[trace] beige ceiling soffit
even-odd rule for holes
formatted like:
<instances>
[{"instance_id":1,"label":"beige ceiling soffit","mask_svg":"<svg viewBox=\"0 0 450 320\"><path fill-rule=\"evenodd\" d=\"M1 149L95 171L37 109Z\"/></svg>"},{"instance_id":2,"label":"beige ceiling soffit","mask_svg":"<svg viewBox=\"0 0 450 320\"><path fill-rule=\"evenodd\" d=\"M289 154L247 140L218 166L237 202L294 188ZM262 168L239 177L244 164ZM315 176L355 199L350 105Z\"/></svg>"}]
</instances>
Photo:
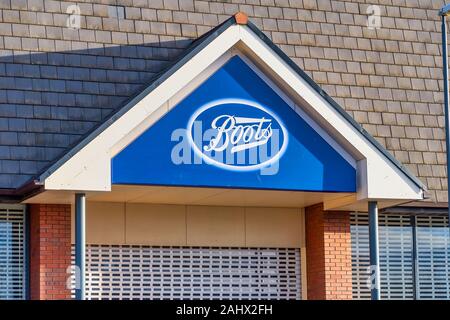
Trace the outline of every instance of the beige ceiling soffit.
<instances>
[{"instance_id":1,"label":"beige ceiling soffit","mask_svg":"<svg viewBox=\"0 0 450 320\"><path fill-rule=\"evenodd\" d=\"M346 196L332 199L324 201L324 210L331 210L350 205L356 202L357 202L357 196L356 194L353 194Z\"/></svg>"}]
</instances>

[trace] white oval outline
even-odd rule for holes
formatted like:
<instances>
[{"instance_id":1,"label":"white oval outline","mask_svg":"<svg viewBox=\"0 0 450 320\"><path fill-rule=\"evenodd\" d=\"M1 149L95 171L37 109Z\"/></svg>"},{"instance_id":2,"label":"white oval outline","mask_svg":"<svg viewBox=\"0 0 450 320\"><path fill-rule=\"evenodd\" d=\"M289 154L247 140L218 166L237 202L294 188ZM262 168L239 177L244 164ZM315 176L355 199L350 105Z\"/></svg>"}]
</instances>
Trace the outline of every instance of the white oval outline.
<instances>
[{"instance_id":1,"label":"white oval outline","mask_svg":"<svg viewBox=\"0 0 450 320\"><path fill-rule=\"evenodd\" d=\"M237 171L251 171L266 167L279 160L286 150L288 143L288 133L282 121L271 111L259 104L253 101L243 99L227 98L212 101L197 109L190 118L187 125L187 133L188 141L195 154L201 158L207 163L226 170ZM246 166L238 166L222 163L206 156L197 146L194 142L192 136L192 129L194 121L200 114L209 109L224 104L241 104L250 106L262 110L274 118L280 126L282 130L284 139L282 147L276 155L270 159L258 164Z\"/></svg>"}]
</instances>

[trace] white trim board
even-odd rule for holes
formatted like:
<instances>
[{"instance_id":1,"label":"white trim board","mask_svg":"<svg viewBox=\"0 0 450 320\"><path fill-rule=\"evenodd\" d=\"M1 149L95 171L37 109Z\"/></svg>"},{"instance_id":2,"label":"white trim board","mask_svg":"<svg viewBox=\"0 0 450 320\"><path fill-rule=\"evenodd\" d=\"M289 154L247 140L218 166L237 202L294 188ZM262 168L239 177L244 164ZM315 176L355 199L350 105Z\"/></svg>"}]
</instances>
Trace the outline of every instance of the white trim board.
<instances>
[{"instance_id":1,"label":"white trim board","mask_svg":"<svg viewBox=\"0 0 450 320\"><path fill-rule=\"evenodd\" d=\"M270 88L287 103L293 110L297 112L302 119L317 133L339 154L354 168L356 169L356 160L321 127L314 121L309 116L303 109L294 102L280 89L278 85L256 67L247 56L236 50L236 55L238 55Z\"/></svg>"},{"instance_id":2,"label":"white trim board","mask_svg":"<svg viewBox=\"0 0 450 320\"><path fill-rule=\"evenodd\" d=\"M158 120L190 92L205 80L235 54L245 56L246 61L268 81L275 84L281 94L297 112L301 116L311 125L341 154L357 168L358 186L356 200L392 200L407 201L423 199L423 189L416 184L385 155L379 150L303 78L294 70L269 46L253 31L248 26L235 24L228 27L147 95L94 138L52 173L44 181L45 190L111 191L111 158Z\"/></svg>"}]
</instances>

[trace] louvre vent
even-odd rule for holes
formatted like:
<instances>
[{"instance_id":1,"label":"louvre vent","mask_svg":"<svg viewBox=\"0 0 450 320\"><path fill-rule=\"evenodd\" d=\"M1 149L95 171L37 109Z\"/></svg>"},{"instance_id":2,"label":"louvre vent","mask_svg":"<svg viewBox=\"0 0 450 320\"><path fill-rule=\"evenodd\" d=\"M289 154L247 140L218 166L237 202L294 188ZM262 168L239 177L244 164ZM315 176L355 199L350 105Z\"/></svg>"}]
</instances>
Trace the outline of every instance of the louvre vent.
<instances>
[{"instance_id":1,"label":"louvre vent","mask_svg":"<svg viewBox=\"0 0 450 320\"><path fill-rule=\"evenodd\" d=\"M237 248L162 247L116 245L88 245L86 252L87 273L86 278L86 297L93 300L102 299L301 299L300 268L300 249Z\"/></svg>"},{"instance_id":2,"label":"louvre vent","mask_svg":"<svg viewBox=\"0 0 450 320\"><path fill-rule=\"evenodd\" d=\"M24 208L16 206L12 207L0 207L0 300L12 299L16 300L25 298L25 287L24 283L25 267L25 235L24 230L25 221Z\"/></svg>"},{"instance_id":3,"label":"louvre vent","mask_svg":"<svg viewBox=\"0 0 450 320\"><path fill-rule=\"evenodd\" d=\"M379 215L380 263L381 299L413 299L413 288L414 284L413 279L412 248L412 229L409 216L387 215ZM352 261L353 299L370 299L370 291L367 285L369 261L368 215L364 213L353 213L351 217Z\"/></svg>"},{"instance_id":4,"label":"louvre vent","mask_svg":"<svg viewBox=\"0 0 450 320\"><path fill-rule=\"evenodd\" d=\"M370 299L370 293L366 283L368 276L368 268L370 264L369 257L369 252L368 219L367 215L355 213L351 215L351 234L352 268L352 295L353 299Z\"/></svg>"},{"instance_id":5,"label":"louvre vent","mask_svg":"<svg viewBox=\"0 0 450 320\"><path fill-rule=\"evenodd\" d=\"M380 234L380 260L381 282L381 297L384 299L414 299L414 283L413 279L414 275L413 264L413 238L412 229L409 216L389 215L380 215L380 226L379 230Z\"/></svg>"},{"instance_id":6,"label":"louvre vent","mask_svg":"<svg viewBox=\"0 0 450 320\"><path fill-rule=\"evenodd\" d=\"M450 246L449 239L448 218L444 216L418 216L416 224L417 226L417 238L418 266L418 298L423 299L450 299Z\"/></svg>"},{"instance_id":7,"label":"louvre vent","mask_svg":"<svg viewBox=\"0 0 450 320\"><path fill-rule=\"evenodd\" d=\"M380 214L379 219L381 286L381 298L386 299L450 299L450 247L448 221L446 216L417 216ZM353 213L351 217L353 299L370 299L370 293L365 282L368 277L367 269L369 262L368 216L364 213ZM414 278L414 250L416 250L417 262L417 273ZM413 242L414 224L416 233L415 248Z\"/></svg>"}]
</instances>

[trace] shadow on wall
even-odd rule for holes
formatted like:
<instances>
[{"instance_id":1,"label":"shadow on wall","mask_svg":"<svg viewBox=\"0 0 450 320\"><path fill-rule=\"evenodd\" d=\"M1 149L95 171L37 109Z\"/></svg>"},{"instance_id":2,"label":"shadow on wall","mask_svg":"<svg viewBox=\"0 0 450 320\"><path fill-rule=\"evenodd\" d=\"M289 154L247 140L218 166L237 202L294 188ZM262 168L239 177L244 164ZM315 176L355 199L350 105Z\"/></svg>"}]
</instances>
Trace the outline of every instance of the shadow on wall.
<instances>
[{"instance_id":1,"label":"shadow on wall","mask_svg":"<svg viewBox=\"0 0 450 320\"><path fill-rule=\"evenodd\" d=\"M6 50L0 50L0 188L15 188L19 187L68 150L86 134L99 124L126 101L138 93L146 86L191 44L193 40L180 40L139 45L116 46L79 50L40 53Z\"/></svg>"}]
</instances>

